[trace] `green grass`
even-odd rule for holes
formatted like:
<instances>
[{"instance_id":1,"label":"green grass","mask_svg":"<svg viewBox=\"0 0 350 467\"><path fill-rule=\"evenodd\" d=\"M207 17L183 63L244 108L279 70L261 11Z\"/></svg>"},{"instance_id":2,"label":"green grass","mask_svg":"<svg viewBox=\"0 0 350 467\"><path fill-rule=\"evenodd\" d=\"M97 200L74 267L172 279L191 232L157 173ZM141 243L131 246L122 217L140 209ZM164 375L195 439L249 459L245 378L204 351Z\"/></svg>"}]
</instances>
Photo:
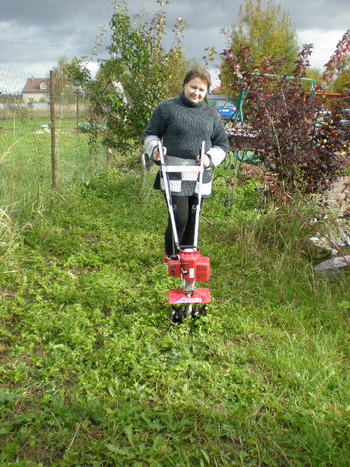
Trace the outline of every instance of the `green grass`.
<instances>
[{"instance_id":1,"label":"green grass","mask_svg":"<svg viewBox=\"0 0 350 467\"><path fill-rule=\"evenodd\" d=\"M1 122L0 137L0 167L2 176L0 182L0 198L3 205L17 218L26 218L30 212L35 211L41 212L46 203L46 197L52 185L51 129L42 130L41 125L50 125L50 118L46 118L37 118L24 123L19 120ZM89 179L91 175L101 168L105 162L106 156L104 151L95 152L89 149L89 135L81 133L77 136L75 121L71 120L66 121L58 119L56 123L56 181L58 188L62 190L80 180Z\"/></svg>"},{"instance_id":2,"label":"green grass","mask_svg":"<svg viewBox=\"0 0 350 467\"><path fill-rule=\"evenodd\" d=\"M212 198L204 203L200 236L200 251L211 258L211 279L209 283L212 299L207 316L196 321L186 320L180 326L170 323L167 290L179 287L178 280L168 277L163 262L163 232L166 221L165 202L152 188L154 173L149 174L146 190L140 200L140 172L111 169L47 195L40 211L19 209L21 216L14 222L4 211L0 227L2 235L0 270L0 464L4 466L160 466L209 466L344 467L349 465L350 448L349 433L350 416L349 345L350 306L348 276L337 282L328 282L314 275L313 265L302 253L302 240L313 233L290 212L270 206L265 213L255 209L253 204L235 203L230 210L225 207L227 192L224 184L217 181ZM316 207L300 204L299 209L311 219ZM244 188L244 196L254 196L253 188Z\"/></svg>"}]
</instances>

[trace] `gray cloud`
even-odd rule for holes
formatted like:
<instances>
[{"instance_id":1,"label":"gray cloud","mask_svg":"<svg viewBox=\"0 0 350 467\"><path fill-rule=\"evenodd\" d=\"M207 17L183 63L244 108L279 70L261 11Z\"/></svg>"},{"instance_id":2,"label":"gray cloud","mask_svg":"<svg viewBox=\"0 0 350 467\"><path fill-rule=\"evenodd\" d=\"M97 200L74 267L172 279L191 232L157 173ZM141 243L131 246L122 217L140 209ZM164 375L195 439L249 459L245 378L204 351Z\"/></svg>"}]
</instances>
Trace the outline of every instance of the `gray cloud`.
<instances>
[{"instance_id":1,"label":"gray cloud","mask_svg":"<svg viewBox=\"0 0 350 467\"><path fill-rule=\"evenodd\" d=\"M108 25L113 13L112 0L32 0L28 3L17 0L0 0L1 15L0 20L0 67L34 73L45 73L57 64L59 58L64 55L71 59L75 56L80 57L89 55L94 46L96 36L98 36L103 25ZM186 0L171 0L166 9L168 16L168 26L166 42L170 43L173 35L171 30L177 17L182 17L188 25L183 42L187 58L201 60L206 47L215 46L220 53L225 46L225 37L219 32L224 28L228 28L236 22L239 7L243 2L236 0L203 0L199 3ZM283 0L274 4L281 6L281 13L289 14L293 25L300 36L300 42L315 43L314 56L317 63L310 62L312 66L321 66L326 62L344 33L350 26L348 0L311 0L307 2L300 0ZM143 0L129 0L128 7L130 14L139 13L145 3ZM148 2L150 11L149 19L160 6L153 0ZM99 54L106 55L105 48L108 43L107 35L103 45L99 50Z\"/></svg>"}]
</instances>

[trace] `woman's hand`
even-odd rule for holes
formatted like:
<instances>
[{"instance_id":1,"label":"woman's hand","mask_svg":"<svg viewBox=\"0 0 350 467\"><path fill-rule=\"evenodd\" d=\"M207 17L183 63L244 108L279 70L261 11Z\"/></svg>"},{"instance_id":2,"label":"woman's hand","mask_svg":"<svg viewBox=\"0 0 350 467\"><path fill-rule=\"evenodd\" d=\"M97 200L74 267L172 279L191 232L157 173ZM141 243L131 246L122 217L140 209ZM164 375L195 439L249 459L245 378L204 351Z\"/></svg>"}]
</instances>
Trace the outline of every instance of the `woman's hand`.
<instances>
[{"instance_id":1,"label":"woman's hand","mask_svg":"<svg viewBox=\"0 0 350 467\"><path fill-rule=\"evenodd\" d=\"M153 152L152 156L154 161L158 162L159 161L161 160L160 154L158 148L159 147L156 147ZM163 155L166 156L167 150L167 148L163 146Z\"/></svg>"},{"instance_id":2,"label":"woman's hand","mask_svg":"<svg viewBox=\"0 0 350 467\"><path fill-rule=\"evenodd\" d=\"M210 158L205 154L204 153L203 160L203 167L206 169L210 167ZM199 154L196 159L199 166L201 163L201 157Z\"/></svg>"}]
</instances>

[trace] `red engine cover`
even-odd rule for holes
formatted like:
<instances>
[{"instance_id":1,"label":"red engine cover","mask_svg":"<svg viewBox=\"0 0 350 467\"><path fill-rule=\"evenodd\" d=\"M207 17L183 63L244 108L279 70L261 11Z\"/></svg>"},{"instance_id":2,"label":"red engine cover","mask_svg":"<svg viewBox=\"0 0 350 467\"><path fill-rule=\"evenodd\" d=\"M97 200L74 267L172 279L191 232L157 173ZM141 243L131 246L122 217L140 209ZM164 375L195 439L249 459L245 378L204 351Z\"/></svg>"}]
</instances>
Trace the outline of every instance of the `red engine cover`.
<instances>
[{"instance_id":1,"label":"red engine cover","mask_svg":"<svg viewBox=\"0 0 350 467\"><path fill-rule=\"evenodd\" d=\"M209 281L210 277L210 261L208 257L199 257L196 263L196 270L195 274L196 280L197 280L201 282L205 282Z\"/></svg>"},{"instance_id":2,"label":"red engine cover","mask_svg":"<svg viewBox=\"0 0 350 467\"><path fill-rule=\"evenodd\" d=\"M168 272L169 276L174 277L184 277L188 282L192 282L196 281L205 282L209 281L210 277L210 261L208 257L202 257L197 250L185 250L181 252L180 251L178 259L174 260L169 260L168 265Z\"/></svg>"},{"instance_id":3,"label":"red engine cover","mask_svg":"<svg viewBox=\"0 0 350 467\"><path fill-rule=\"evenodd\" d=\"M168 263L168 272L169 276L174 277L181 277L181 264L179 260L169 260Z\"/></svg>"},{"instance_id":4,"label":"red engine cover","mask_svg":"<svg viewBox=\"0 0 350 467\"><path fill-rule=\"evenodd\" d=\"M182 275L188 282L193 283L196 279L196 264L200 256L199 251L192 249L185 249L179 253L179 256L181 264L181 269Z\"/></svg>"}]
</instances>

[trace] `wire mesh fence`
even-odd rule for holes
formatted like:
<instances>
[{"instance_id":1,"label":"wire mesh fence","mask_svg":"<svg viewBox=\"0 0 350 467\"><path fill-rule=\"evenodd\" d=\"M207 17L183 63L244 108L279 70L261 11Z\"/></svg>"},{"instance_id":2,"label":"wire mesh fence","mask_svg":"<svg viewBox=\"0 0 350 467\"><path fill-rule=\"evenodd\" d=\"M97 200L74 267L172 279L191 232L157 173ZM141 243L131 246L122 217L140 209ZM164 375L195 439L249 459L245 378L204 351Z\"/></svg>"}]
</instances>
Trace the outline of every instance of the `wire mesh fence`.
<instances>
[{"instance_id":1,"label":"wire mesh fence","mask_svg":"<svg viewBox=\"0 0 350 467\"><path fill-rule=\"evenodd\" d=\"M0 192L1 208L13 214L35 209L41 209L47 197L53 189L59 190L89 177L105 164L105 150L89 144L89 135L87 131L89 116L89 106L82 94L53 72L40 76L0 69Z\"/></svg>"}]
</instances>

